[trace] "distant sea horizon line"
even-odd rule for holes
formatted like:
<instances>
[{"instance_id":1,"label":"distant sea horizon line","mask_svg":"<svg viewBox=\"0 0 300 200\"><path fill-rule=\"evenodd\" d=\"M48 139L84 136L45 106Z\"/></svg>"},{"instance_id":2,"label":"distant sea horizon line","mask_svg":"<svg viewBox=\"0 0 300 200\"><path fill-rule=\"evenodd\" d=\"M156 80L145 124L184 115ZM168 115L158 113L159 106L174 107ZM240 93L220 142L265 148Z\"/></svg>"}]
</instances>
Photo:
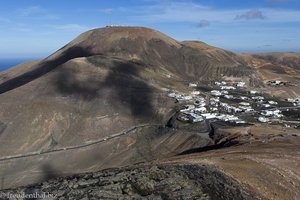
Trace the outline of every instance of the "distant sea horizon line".
<instances>
[{"instance_id":1,"label":"distant sea horizon line","mask_svg":"<svg viewBox=\"0 0 300 200\"><path fill-rule=\"evenodd\" d=\"M27 58L0 58L0 72L4 71L17 65L22 63L34 60L39 60L43 58L35 58L29 57Z\"/></svg>"}]
</instances>

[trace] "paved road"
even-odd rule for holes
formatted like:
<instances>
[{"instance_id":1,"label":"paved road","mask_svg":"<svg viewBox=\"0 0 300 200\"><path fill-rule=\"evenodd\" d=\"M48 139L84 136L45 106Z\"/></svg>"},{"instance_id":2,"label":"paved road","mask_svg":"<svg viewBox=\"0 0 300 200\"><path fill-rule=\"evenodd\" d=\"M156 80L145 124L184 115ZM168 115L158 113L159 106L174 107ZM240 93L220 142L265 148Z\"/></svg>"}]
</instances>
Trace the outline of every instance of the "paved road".
<instances>
[{"instance_id":1,"label":"paved road","mask_svg":"<svg viewBox=\"0 0 300 200\"><path fill-rule=\"evenodd\" d=\"M24 154L17 155L4 157L0 158L0 161L4 161L22 158L30 157L40 155L53 153L58 152L62 152L64 151L78 149L94 145L104 142L108 140L116 138L121 136L126 135L139 128L155 126L162 126L162 124L141 124L136 126L135 126L122 131L103 138L97 140L89 141L87 143L79 145L65 147L54 149L53 150L38 152L40 151L32 152L31 152Z\"/></svg>"}]
</instances>

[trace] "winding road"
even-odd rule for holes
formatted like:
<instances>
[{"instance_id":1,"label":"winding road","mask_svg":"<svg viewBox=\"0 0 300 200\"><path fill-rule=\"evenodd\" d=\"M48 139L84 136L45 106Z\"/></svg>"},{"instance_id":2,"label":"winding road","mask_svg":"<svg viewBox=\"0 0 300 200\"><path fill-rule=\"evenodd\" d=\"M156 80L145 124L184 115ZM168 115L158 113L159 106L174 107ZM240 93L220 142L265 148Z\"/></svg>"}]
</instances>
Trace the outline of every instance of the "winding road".
<instances>
[{"instance_id":1,"label":"winding road","mask_svg":"<svg viewBox=\"0 0 300 200\"><path fill-rule=\"evenodd\" d=\"M27 154L22 154L4 157L0 158L0 162L3 161L11 160L16 159L29 157L53 153L60 152L77 149L83 148L101 143L106 141L112 139L128 134L139 128L157 126L157 127L162 126L164 125L160 124L150 124L146 123L148 124L142 124L135 126L132 127L125 130L111 135L97 140L89 141L87 143L83 144L65 147L63 147L51 150L39 152L40 151L25 153Z\"/></svg>"}]
</instances>

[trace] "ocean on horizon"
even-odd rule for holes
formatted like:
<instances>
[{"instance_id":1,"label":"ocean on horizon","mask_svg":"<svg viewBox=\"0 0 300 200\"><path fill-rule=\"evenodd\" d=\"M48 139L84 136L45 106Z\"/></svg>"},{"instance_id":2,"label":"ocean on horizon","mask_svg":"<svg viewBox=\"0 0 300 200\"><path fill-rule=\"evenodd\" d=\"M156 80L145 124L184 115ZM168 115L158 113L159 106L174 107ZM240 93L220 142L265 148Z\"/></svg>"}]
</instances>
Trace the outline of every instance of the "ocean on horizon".
<instances>
[{"instance_id":1,"label":"ocean on horizon","mask_svg":"<svg viewBox=\"0 0 300 200\"><path fill-rule=\"evenodd\" d=\"M0 72L4 71L21 63L33 60L34 60L36 59L28 58L0 58Z\"/></svg>"}]
</instances>

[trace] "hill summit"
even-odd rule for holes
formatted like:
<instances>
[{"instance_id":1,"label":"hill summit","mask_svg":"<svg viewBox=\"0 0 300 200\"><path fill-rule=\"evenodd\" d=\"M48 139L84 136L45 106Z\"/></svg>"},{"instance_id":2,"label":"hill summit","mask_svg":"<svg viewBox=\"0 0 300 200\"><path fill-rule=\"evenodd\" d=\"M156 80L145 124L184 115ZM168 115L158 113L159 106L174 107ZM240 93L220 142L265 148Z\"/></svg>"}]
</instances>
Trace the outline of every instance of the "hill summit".
<instances>
[{"instance_id":1,"label":"hill summit","mask_svg":"<svg viewBox=\"0 0 300 200\"><path fill-rule=\"evenodd\" d=\"M75 58L83 57L100 56L100 55L138 62L145 66L150 67L154 70L161 70L182 79L203 80L209 80L226 76L249 76L254 71L238 56L231 52L210 46L201 42L193 41L179 42L157 31L148 28L138 27L106 27L88 31L82 34L65 46L47 58L36 64L30 69L21 74L17 74L21 76L16 76L16 73L10 74L6 74L5 79L1 82L7 82L0 85L0 93L6 92L29 82L49 72L64 63Z\"/></svg>"},{"instance_id":2,"label":"hill summit","mask_svg":"<svg viewBox=\"0 0 300 200\"><path fill-rule=\"evenodd\" d=\"M269 55L236 54L198 41L178 41L152 29L140 27L105 27L85 32L45 59L22 64L0 73L0 188L4 189L30 185L36 183L45 182L37 187L44 191L72 190L72 194L86 193L88 187L103 188L107 197L114 196L116 200L127 191L129 199L135 195L152 197L157 195L171 199L181 198L182 195L188 195L192 198L221 197L225 192L224 200L234 196L239 199L253 197L242 186L252 185L251 191L279 197L274 191L287 191L282 187L293 188L300 181L294 179L299 170L290 158L298 153L299 139L293 128L246 124L246 120L241 124L225 121L236 117L231 115L229 104L237 106L253 104L255 109L262 109L257 100L265 97L251 96L251 91L258 95L268 92L280 96L300 94L297 75L299 74L298 55L291 54ZM274 79L284 81L285 85L274 87L264 83ZM270 182L280 184L265 191L265 187L255 187ZM94 173L104 169L125 167L129 168L122 170L109 170L103 173ZM72 176L64 180L58 177L89 172L94 174ZM268 102L278 101L274 96L266 95ZM246 119L256 124L251 112ZM298 190L292 188L289 195L299 194ZM274 170L273 163L278 163L279 174ZM219 98L212 95L222 91L224 95ZM152 168L148 162L163 166ZM286 171L286 162L291 168L291 172ZM273 129L271 134L266 133L266 129ZM266 174L267 179L261 179L261 174ZM135 169L132 165L143 162ZM201 119L195 115L201 111ZM145 166L144 170L136 170L141 166ZM226 89L235 86L237 90ZM173 162L176 163L169 174ZM192 156L195 151L198 157ZM119 180L123 183L115 185ZM241 89L237 83L242 83Z\"/></svg>"}]
</instances>

